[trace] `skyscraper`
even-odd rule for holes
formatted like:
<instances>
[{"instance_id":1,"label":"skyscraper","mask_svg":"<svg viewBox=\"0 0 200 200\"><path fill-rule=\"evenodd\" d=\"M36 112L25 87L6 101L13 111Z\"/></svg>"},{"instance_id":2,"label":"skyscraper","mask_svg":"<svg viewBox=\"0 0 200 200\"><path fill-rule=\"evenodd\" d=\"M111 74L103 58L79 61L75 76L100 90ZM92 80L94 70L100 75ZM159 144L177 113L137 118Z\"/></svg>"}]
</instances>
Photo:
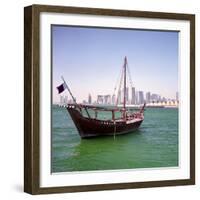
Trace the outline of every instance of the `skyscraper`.
<instances>
[{"instance_id":1,"label":"skyscraper","mask_svg":"<svg viewBox=\"0 0 200 200\"><path fill-rule=\"evenodd\" d=\"M111 102L111 95L104 95L104 103L106 104L110 104Z\"/></svg>"},{"instance_id":2,"label":"skyscraper","mask_svg":"<svg viewBox=\"0 0 200 200\"><path fill-rule=\"evenodd\" d=\"M112 104L115 105L116 101L116 97L114 93L112 96Z\"/></svg>"},{"instance_id":3,"label":"skyscraper","mask_svg":"<svg viewBox=\"0 0 200 200\"><path fill-rule=\"evenodd\" d=\"M135 91L135 87L132 87L132 91L131 100L131 104L136 104L136 98Z\"/></svg>"},{"instance_id":4,"label":"skyscraper","mask_svg":"<svg viewBox=\"0 0 200 200\"><path fill-rule=\"evenodd\" d=\"M144 102L144 95L143 91L139 91L139 104L143 104Z\"/></svg>"},{"instance_id":5,"label":"skyscraper","mask_svg":"<svg viewBox=\"0 0 200 200\"><path fill-rule=\"evenodd\" d=\"M103 101L103 96L102 95L98 95L97 98L97 103L99 104L103 104L104 100Z\"/></svg>"},{"instance_id":6,"label":"skyscraper","mask_svg":"<svg viewBox=\"0 0 200 200\"><path fill-rule=\"evenodd\" d=\"M88 96L88 104L92 104L92 97L90 93Z\"/></svg>"},{"instance_id":7,"label":"skyscraper","mask_svg":"<svg viewBox=\"0 0 200 200\"><path fill-rule=\"evenodd\" d=\"M135 104L139 104L139 92L137 90L135 93Z\"/></svg>"},{"instance_id":8,"label":"skyscraper","mask_svg":"<svg viewBox=\"0 0 200 200\"><path fill-rule=\"evenodd\" d=\"M66 106L68 102L68 99L66 95L63 100L63 102Z\"/></svg>"},{"instance_id":9,"label":"skyscraper","mask_svg":"<svg viewBox=\"0 0 200 200\"><path fill-rule=\"evenodd\" d=\"M117 101L118 104L121 104L122 102L121 93L121 89L118 94Z\"/></svg>"},{"instance_id":10,"label":"skyscraper","mask_svg":"<svg viewBox=\"0 0 200 200\"><path fill-rule=\"evenodd\" d=\"M146 94L146 103L150 103L151 99L151 94L152 93L148 92Z\"/></svg>"}]
</instances>

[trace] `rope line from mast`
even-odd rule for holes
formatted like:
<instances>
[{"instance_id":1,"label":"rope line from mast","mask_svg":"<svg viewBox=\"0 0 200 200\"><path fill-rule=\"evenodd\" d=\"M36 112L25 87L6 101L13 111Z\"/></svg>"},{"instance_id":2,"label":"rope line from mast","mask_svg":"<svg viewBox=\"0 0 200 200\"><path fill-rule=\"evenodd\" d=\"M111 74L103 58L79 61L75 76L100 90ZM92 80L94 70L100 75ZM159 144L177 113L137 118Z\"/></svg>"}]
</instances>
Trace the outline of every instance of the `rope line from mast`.
<instances>
[{"instance_id":1,"label":"rope line from mast","mask_svg":"<svg viewBox=\"0 0 200 200\"><path fill-rule=\"evenodd\" d=\"M133 87L133 84L130 71L128 64L128 61L127 63L127 67L128 71L127 69L128 73L128 78L130 82L131 87Z\"/></svg>"},{"instance_id":2,"label":"rope line from mast","mask_svg":"<svg viewBox=\"0 0 200 200\"><path fill-rule=\"evenodd\" d=\"M115 94L117 87L118 84L120 80L120 76L123 70L121 67L121 70L119 74L115 85L113 94Z\"/></svg>"},{"instance_id":3,"label":"rope line from mast","mask_svg":"<svg viewBox=\"0 0 200 200\"><path fill-rule=\"evenodd\" d=\"M119 105L117 104L122 102L119 102L119 97L122 83L123 79L123 72L125 71L122 70L120 82L118 90L116 102L116 106Z\"/></svg>"}]
</instances>

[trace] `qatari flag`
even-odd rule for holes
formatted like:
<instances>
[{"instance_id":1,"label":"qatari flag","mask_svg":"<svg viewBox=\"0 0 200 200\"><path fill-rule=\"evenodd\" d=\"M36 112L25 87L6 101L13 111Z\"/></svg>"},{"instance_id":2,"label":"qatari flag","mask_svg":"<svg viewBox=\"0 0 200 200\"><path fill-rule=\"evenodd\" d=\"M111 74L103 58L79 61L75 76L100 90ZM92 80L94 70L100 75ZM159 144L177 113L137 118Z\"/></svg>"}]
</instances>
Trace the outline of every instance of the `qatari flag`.
<instances>
[{"instance_id":1,"label":"qatari flag","mask_svg":"<svg viewBox=\"0 0 200 200\"><path fill-rule=\"evenodd\" d=\"M55 87L59 90L58 91L59 94L63 92L67 87L66 83L64 81L64 83L60 85L57 87Z\"/></svg>"}]
</instances>

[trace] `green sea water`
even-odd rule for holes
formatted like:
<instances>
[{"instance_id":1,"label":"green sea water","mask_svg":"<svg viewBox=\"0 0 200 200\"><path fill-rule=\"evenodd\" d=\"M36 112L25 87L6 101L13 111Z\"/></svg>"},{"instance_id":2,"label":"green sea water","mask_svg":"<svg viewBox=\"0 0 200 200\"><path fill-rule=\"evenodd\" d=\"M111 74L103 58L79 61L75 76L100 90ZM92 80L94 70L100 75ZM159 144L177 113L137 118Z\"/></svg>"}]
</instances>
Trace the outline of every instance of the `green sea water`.
<instances>
[{"instance_id":1,"label":"green sea water","mask_svg":"<svg viewBox=\"0 0 200 200\"><path fill-rule=\"evenodd\" d=\"M115 139L111 136L88 139L81 139L65 107L52 106L52 159L51 157L52 165L52 172L90 171L99 170L131 169L138 168L150 168L178 166L178 109L166 108L147 108L145 111L145 119L138 130L128 134L115 136Z\"/></svg>"}]
</instances>

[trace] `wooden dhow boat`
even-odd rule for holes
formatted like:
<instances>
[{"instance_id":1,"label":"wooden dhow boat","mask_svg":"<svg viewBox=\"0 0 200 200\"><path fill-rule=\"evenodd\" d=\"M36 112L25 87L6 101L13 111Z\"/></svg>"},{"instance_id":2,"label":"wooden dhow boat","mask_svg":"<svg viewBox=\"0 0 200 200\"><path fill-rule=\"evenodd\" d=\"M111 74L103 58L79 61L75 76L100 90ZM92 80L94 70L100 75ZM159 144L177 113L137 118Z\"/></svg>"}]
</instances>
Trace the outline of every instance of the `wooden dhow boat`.
<instances>
[{"instance_id":1,"label":"wooden dhow boat","mask_svg":"<svg viewBox=\"0 0 200 200\"><path fill-rule=\"evenodd\" d=\"M112 136L129 133L133 132L139 128L144 119L144 114L145 104L141 107L139 111L135 112L129 110L126 105L127 98L126 91L126 83L127 59L125 56L123 67L121 78L121 83L123 79L124 86L123 93L123 106L118 108L117 104L114 108L108 107L103 107L91 105L79 104L77 103L68 86L63 78L64 83L57 87L59 93L60 93L67 89L70 94L72 98L74 103L68 104L66 108L70 115L78 131L81 138L88 138L100 136ZM112 117L109 119L102 119L98 117L98 112L110 112ZM91 110L94 113L91 116ZM118 95L120 93L118 90ZM117 96L117 101L119 99Z\"/></svg>"}]
</instances>

